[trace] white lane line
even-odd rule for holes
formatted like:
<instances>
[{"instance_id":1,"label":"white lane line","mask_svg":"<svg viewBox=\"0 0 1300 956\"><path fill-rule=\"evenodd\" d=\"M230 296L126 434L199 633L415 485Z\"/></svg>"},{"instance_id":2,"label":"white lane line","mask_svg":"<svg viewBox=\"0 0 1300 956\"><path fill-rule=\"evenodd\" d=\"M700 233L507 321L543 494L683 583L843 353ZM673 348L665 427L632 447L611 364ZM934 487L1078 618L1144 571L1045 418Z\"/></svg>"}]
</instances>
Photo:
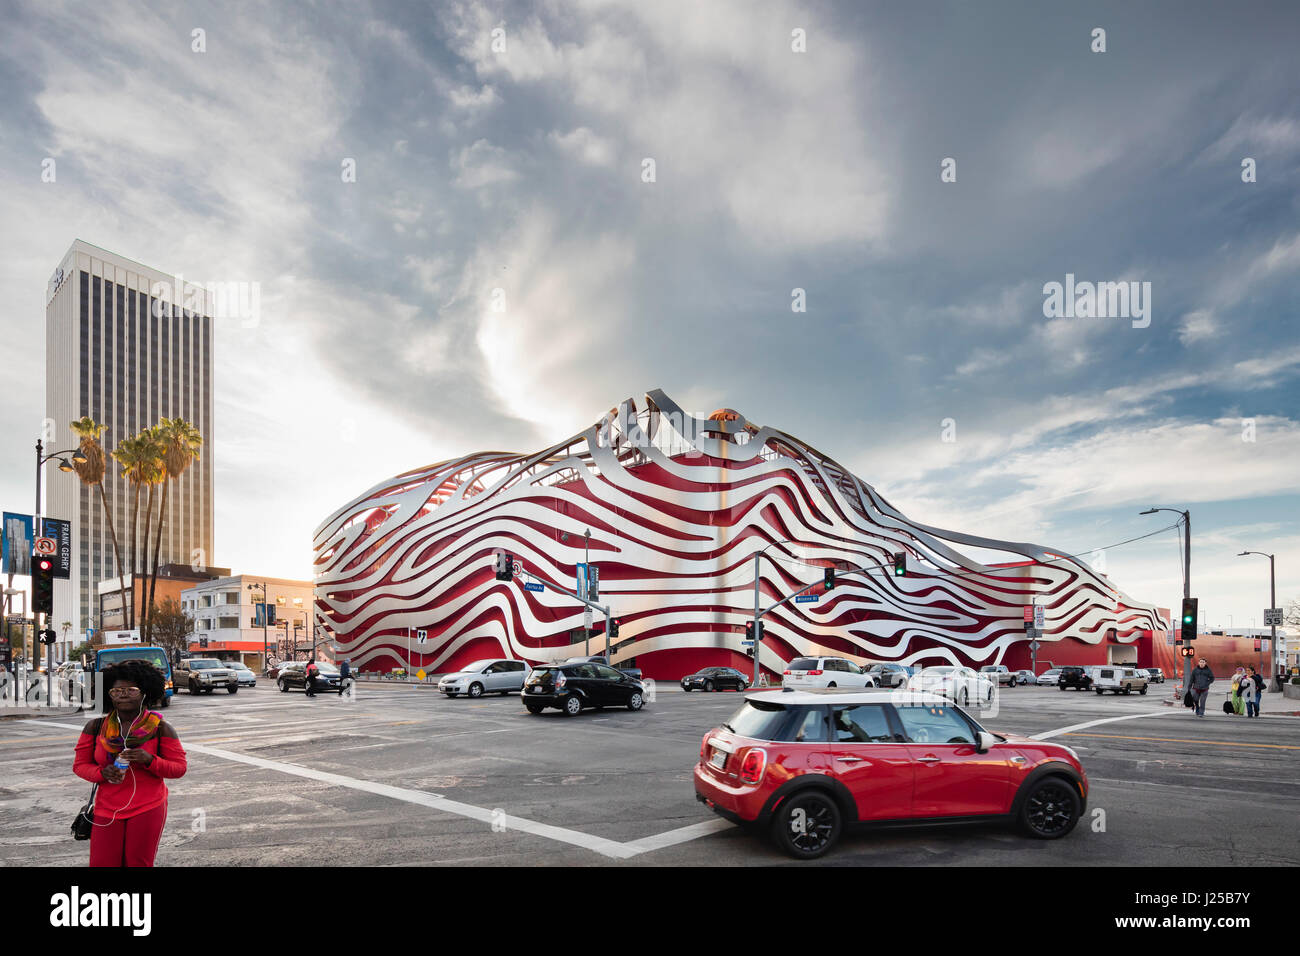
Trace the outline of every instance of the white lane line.
<instances>
[{"instance_id":1,"label":"white lane line","mask_svg":"<svg viewBox=\"0 0 1300 956\"><path fill-rule=\"evenodd\" d=\"M715 818L706 821L630 842L624 845L629 848L635 848L637 853L648 852L700 838L724 830L735 829L734 825L725 819Z\"/></svg>"},{"instance_id":2,"label":"white lane line","mask_svg":"<svg viewBox=\"0 0 1300 956\"><path fill-rule=\"evenodd\" d=\"M1031 739L1044 740L1064 734L1104 724L1121 721L1153 717L1167 716L1177 712L1166 710L1157 711L1103 718L1077 724L1037 734L1028 735Z\"/></svg>"}]
</instances>

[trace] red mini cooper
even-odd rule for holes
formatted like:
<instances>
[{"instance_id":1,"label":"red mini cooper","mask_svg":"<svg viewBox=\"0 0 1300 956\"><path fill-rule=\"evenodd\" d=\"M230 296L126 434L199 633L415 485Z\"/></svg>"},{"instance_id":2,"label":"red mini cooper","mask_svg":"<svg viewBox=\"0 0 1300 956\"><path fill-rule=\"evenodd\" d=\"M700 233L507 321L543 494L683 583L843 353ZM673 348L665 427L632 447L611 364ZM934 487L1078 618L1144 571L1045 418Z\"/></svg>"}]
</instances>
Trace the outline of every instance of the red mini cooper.
<instances>
[{"instance_id":1,"label":"red mini cooper","mask_svg":"<svg viewBox=\"0 0 1300 956\"><path fill-rule=\"evenodd\" d=\"M1076 754L1068 747L1020 736L991 734L955 704L934 694L903 690L869 689L860 691L777 691L752 694L729 721L705 734L693 778L698 799L724 817L745 826L769 831L777 845L796 858L811 859L823 855L837 842L846 824L905 825L999 821L1018 824L1029 836L1053 840L1071 832L1085 808L1089 784Z\"/></svg>"}]
</instances>

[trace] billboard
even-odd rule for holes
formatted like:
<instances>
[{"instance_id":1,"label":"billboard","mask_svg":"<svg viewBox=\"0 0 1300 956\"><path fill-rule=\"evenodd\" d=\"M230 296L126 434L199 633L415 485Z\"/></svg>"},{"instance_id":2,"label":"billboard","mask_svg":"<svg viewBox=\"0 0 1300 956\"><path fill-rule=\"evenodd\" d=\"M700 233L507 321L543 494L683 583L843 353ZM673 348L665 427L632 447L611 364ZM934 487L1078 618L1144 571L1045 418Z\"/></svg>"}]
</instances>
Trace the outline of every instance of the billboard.
<instances>
[{"instance_id":1,"label":"billboard","mask_svg":"<svg viewBox=\"0 0 1300 956\"><path fill-rule=\"evenodd\" d=\"M42 517L42 536L56 540L58 544L56 555L53 577L59 579L70 579L72 556L71 522L67 520Z\"/></svg>"},{"instance_id":2,"label":"billboard","mask_svg":"<svg viewBox=\"0 0 1300 956\"><path fill-rule=\"evenodd\" d=\"M34 541L34 519L31 515L3 512L3 526L0 532L2 539L0 546L0 572L14 575L31 576L31 563Z\"/></svg>"}]
</instances>

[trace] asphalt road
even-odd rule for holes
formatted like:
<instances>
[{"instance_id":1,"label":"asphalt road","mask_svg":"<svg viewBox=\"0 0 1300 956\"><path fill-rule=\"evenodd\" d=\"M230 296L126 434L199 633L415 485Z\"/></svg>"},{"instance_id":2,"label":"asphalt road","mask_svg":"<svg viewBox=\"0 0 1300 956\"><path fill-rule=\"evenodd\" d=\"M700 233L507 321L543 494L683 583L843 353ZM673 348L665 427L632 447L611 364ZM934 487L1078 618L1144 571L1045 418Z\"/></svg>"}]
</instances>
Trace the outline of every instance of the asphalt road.
<instances>
[{"instance_id":1,"label":"asphalt road","mask_svg":"<svg viewBox=\"0 0 1300 956\"><path fill-rule=\"evenodd\" d=\"M354 701L280 693L272 686L199 697L181 695L166 713L189 751L190 772L171 786L169 817L158 865L696 865L795 864L768 844L715 817L695 800L690 776L703 733L725 719L740 703L737 693L689 694L666 688L640 714L614 709L568 718L555 711L529 716L516 697L449 700L427 689L362 684ZM991 825L852 833L818 865L959 865L1232 866L1300 863L1293 822L1300 808L1300 718L1275 716L1250 721L1216 713L1198 720L1182 707L1163 707L1164 687L1145 697L1102 697L1047 688L1018 688L1001 693L999 715L983 721L989 729L1036 735L1070 729L1051 738L1077 749L1092 783L1088 814L1068 838L1043 843ZM82 865L87 845L70 840L67 827L90 788L71 773L72 751L84 716L0 721L0 865ZM1265 713L1295 706L1273 693L1265 696ZM1082 727L1076 725L1117 717L1133 718Z\"/></svg>"}]
</instances>

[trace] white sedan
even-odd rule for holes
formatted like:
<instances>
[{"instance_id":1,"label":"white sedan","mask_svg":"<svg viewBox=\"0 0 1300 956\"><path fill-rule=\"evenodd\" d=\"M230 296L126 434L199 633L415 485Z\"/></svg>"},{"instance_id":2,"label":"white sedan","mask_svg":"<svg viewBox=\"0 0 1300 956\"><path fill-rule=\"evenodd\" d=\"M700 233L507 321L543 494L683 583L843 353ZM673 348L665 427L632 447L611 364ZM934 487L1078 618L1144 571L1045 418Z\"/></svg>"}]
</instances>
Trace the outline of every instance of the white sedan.
<instances>
[{"instance_id":1,"label":"white sedan","mask_svg":"<svg viewBox=\"0 0 1300 956\"><path fill-rule=\"evenodd\" d=\"M996 685L985 676L965 666L946 666L920 667L908 683L909 690L939 694L960 705L967 706L973 701L978 706L984 706L992 701Z\"/></svg>"}]
</instances>

